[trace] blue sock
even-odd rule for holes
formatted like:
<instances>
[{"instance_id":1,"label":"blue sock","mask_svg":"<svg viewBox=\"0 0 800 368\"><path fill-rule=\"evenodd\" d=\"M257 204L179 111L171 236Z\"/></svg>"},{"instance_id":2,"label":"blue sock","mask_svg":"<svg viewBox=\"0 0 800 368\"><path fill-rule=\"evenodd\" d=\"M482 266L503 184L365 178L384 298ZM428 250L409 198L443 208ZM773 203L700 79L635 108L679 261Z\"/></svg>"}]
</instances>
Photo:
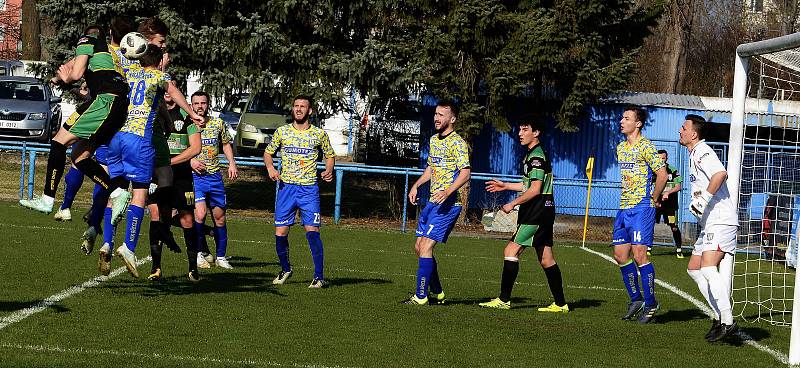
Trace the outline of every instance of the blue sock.
<instances>
[{"instance_id":1,"label":"blue sock","mask_svg":"<svg viewBox=\"0 0 800 368\"><path fill-rule=\"evenodd\" d=\"M314 265L314 278L323 279L324 277L323 269L324 265L323 244L320 237L320 233L316 231L307 231L306 235L309 245Z\"/></svg>"},{"instance_id":2,"label":"blue sock","mask_svg":"<svg viewBox=\"0 0 800 368\"><path fill-rule=\"evenodd\" d=\"M125 243L129 250L135 251L138 241L141 224L144 214L144 209L138 206L130 205L127 211L126 222L126 232Z\"/></svg>"},{"instance_id":3,"label":"blue sock","mask_svg":"<svg viewBox=\"0 0 800 368\"><path fill-rule=\"evenodd\" d=\"M433 258L424 258L420 257L418 261L417 282L416 294L417 298L422 299L426 298L428 293L428 287L430 277L433 267Z\"/></svg>"},{"instance_id":4,"label":"blue sock","mask_svg":"<svg viewBox=\"0 0 800 368\"><path fill-rule=\"evenodd\" d=\"M70 208L72 205L76 195L82 185L84 177L84 174L75 168L70 168L70 169L65 176L65 189L63 202L60 209Z\"/></svg>"},{"instance_id":5,"label":"blue sock","mask_svg":"<svg viewBox=\"0 0 800 368\"><path fill-rule=\"evenodd\" d=\"M113 253L114 248L113 241L115 229L113 224L111 220L112 214L112 208L107 206L104 210L104 226L105 230L103 234L104 243L109 243Z\"/></svg>"},{"instance_id":6,"label":"blue sock","mask_svg":"<svg viewBox=\"0 0 800 368\"><path fill-rule=\"evenodd\" d=\"M633 260L629 260L629 262L619 267L622 274L622 277L630 298L633 301L642 299L641 292L639 291L639 287L637 270L637 266Z\"/></svg>"},{"instance_id":7,"label":"blue sock","mask_svg":"<svg viewBox=\"0 0 800 368\"><path fill-rule=\"evenodd\" d=\"M197 235L197 244L202 244L202 243L205 239L204 227L204 223L200 223L195 221L194 224Z\"/></svg>"},{"instance_id":8,"label":"blue sock","mask_svg":"<svg viewBox=\"0 0 800 368\"><path fill-rule=\"evenodd\" d=\"M219 227L214 226L213 231L215 236L214 237L216 245L216 254L217 258L226 256L227 242L227 229L226 225Z\"/></svg>"},{"instance_id":9,"label":"blue sock","mask_svg":"<svg viewBox=\"0 0 800 368\"><path fill-rule=\"evenodd\" d=\"M288 236L281 236L275 235L276 243L276 252L280 262L281 267L283 272L290 272L291 268L289 260L289 247Z\"/></svg>"},{"instance_id":10,"label":"blue sock","mask_svg":"<svg viewBox=\"0 0 800 368\"><path fill-rule=\"evenodd\" d=\"M640 265L639 270L641 274L642 284L642 288L645 304L646 305L651 306L656 304L655 291L655 274L654 267L651 262L646 264L641 266Z\"/></svg>"},{"instance_id":11,"label":"blue sock","mask_svg":"<svg viewBox=\"0 0 800 368\"><path fill-rule=\"evenodd\" d=\"M430 276L429 289L430 293L438 294L442 292L442 288L438 273L438 264L434 256L432 259L432 268Z\"/></svg>"},{"instance_id":12,"label":"blue sock","mask_svg":"<svg viewBox=\"0 0 800 368\"><path fill-rule=\"evenodd\" d=\"M106 207L110 193L109 191L98 184L95 184L91 209L91 213L89 219L89 226L93 226L98 231L100 231L104 216L106 212Z\"/></svg>"}]
</instances>

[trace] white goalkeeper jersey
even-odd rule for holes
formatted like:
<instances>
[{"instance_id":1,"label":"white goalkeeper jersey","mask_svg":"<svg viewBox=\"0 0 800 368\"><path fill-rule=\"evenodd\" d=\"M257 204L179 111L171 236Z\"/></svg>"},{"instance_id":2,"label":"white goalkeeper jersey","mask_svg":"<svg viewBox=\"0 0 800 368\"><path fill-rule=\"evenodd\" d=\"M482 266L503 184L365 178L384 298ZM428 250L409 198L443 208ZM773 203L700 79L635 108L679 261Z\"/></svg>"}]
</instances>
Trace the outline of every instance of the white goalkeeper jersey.
<instances>
[{"instance_id":1,"label":"white goalkeeper jersey","mask_svg":"<svg viewBox=\"0 0 800 368\"><path fill-rule=\"evenodd\" d=\"M707 190L711 177L718 172L725 171L725 167L722 164L717 155L705 141L701 139L690 152L689 169L689 178L691 185L691 192L694 193L703 190ZM738 226L738 221L737 210L731 197L728 189L727 180L722 183L719 189L713 196L706 208L699 224L703 228L712 225L731 225Z\"/></svg>"}]
</instances>

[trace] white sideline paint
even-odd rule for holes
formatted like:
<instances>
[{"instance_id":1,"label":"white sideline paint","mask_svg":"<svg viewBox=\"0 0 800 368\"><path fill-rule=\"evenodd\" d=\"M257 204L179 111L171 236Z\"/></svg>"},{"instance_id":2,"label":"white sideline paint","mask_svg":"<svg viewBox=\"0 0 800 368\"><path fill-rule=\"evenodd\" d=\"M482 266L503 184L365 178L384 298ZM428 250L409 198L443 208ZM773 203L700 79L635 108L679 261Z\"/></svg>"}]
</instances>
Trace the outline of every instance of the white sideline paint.
<instances>
[{"instance_id":1,"label":"white sideline paint","mask_svg":"<svg viewBox=\"0 0 800 368\"><path fill-rule=\"evenodd\" d=\"M56 346L35 345L25 344L1 343L0 348L25 350L48 353L60 353L90 355L98 356L107 355L126 357L142 358L160 361L169 360L199 363L213 363L222 364L226 366L240 366L244 365L255 366L286 366L308 368L345 368L341 366L327 366L319 364L280 363L269 361L262 361L250 359L242 360L223 359L200 356L185 356L169 354L145 353L104 349L67 348Z\"/></svg>"},{"instance_id":2,"label":"white sideline paint","mask_svg":"<svg viewBox=\"0 0 800 368\"><path fill-rule=\"evenodd\" d=\"M101 283L128 271L124 265L114 270L107 276L99 276L85 282L80 285L76 285L48 297L36 305L16 311L9 316L0 318L0 330L10 325L21 321L37 313L44 311L53 305L65 299L82 292L87 289L98 286ZM150 256L136 261L137 267L151 260Z\"/></svg>"},{"instance_id":3,"label":"white sideline paint","mask_svg":"<svg viewBox=\"0 0 800 368\"><path fill-rule=\"evenodd\" d=\"M739 330L737 334L743 341L744 343L761 351L769 354L775 359L782 364L789 365L789 360L788 355L756 342L753 338L743 331ZM659 286L663 287L693 304L697 308L701 310L705 314L711 318L714 314L708 306L704 303L678 288L666 282L659 279L654 280ZM614 258L608 255L591 249L587 247L581 249L598 256L616 265L617 263Z\"/></svg>"}]
</instances>

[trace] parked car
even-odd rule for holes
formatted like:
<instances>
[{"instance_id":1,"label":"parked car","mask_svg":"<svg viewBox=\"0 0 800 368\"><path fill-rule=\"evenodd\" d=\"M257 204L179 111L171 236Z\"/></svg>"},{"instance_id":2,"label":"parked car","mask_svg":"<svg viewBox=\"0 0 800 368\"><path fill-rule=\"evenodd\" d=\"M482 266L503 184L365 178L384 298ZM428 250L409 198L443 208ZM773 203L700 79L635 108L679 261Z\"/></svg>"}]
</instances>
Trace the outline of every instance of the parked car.
<instances>
[{"instance_id":1,"label":"parked car","mask_svg":"<svg viewBox=\"0 0 800 368\"><path fill-rule=\"evenodd\" d=\"M379 165L390 165L413 166L419 161L420 130L422 118L422 103L415 100L398 99L392 100L385 104L375 104L371 106L369 118L362 122L355 150L355 158L357 162Z\"/></svg>"},{"instance_id":2,"label":"parked car","mask_svg":"<svg viewBox=\"0 0 800 368\"><path fill-rule=\"evenodd\" d=\"M58 130L61 120L61 98L53 95L53 91L48 84L31 77L7 76L0 76L0 138L7 138L33 140L43 142L49 142L52 134Z\"/></svg>"},{"instance_id":3,"label":"parked car","mask_svg":"<svg viewBox=\"0 0 800 368\"><path fill-rule=\"evenodd\" d=\"M236 149L239 155L244 156L259 156L263 154L263 151L271 140L273 134L278 127L287 123L290 118L290 111L284 107L279 98L277 98L265 92L261 92L250 96L245 108L240 117L235 140Z\"/></svg>"},{"instance_id":4,"label":"parked car","mask_svg":"<svg viewBox=\"0 0 800 368\"><path fill-rule=\"evenodd\" d=\"M245 108L249 99L249 93L237 93L228 98L224 106L218 110L219 117L235 130L237 129L242 112Z\"/></svg>"}]
</instances>

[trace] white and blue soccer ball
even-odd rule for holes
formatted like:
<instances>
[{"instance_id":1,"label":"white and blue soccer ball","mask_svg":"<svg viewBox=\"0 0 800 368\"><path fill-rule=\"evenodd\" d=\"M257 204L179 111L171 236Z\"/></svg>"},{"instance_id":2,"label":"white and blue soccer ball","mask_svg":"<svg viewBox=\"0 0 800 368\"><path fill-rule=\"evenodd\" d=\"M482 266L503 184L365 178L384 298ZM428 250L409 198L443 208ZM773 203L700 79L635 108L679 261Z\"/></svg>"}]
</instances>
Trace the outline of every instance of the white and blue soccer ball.
<instances>
[{"instance_id":1,"label":"white and blue soccer ball","mask_svg":"<svg viewBox=\"0 0 800 368\"><path fill-rule=\"evenodd\" d=\"M138 59L147 51L148 41L144 35L138 32L130 32L123 37L120 43L120 51L123 56L128 59Z\"/></svg>"}]
</instances>

